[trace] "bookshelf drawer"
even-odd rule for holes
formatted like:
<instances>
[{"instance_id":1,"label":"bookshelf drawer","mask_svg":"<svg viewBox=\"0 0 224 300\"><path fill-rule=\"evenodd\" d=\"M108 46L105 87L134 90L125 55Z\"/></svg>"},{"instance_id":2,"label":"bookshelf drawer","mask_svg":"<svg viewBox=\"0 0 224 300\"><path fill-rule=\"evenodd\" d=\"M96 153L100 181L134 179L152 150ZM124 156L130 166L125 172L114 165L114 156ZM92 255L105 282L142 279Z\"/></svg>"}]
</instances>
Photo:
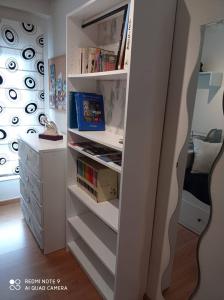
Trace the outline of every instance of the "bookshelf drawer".
<instances>
[{"instance_id":1,"label":"bookshelf drawer","mask_svg":"<svg viewBox=\"0 0 224 300\"><path fill-rule=\"evenodd\" d=\"M30 147L25 143L23 141L19 140L19 153L20 159L24 166L25 165L26 165L28 169L32 171L39 179L40 176L40 163L39 154L36 152Z\"/></svg>"},{"instance_id":2,"label":"bookshelf drawer","mask_svg":"<svg viewBox=\"0 0 224 300\"><path fill-rule=\"evenodd\" d=\"M24 217L26 222L30 228L35 238L41 249L43 249L43 229L39 226L37 222L30 211L30 210L27 205L25 201L23 199L21 202L21 206Z\"/></svg>"},{"instance_id":3,"label":"bookshelf drawer","mask_svg":"<svg viewBox=\"0 0 224 300\"><path fill-rule=\"evenodd\" d=\"M30 191L32 191L32 192L35 197L37 202L41 205L43 201L42 200L42 184L34 174L28 170L20 160L19 167L20 165L20 176L23 182L28 186L29 186Z\"/></svg>"},{"instance_id":4,"label":"bookshelf drawer","mask_svg":"<svg viewBox=\"0 0 224 300\"><path fill-rule=\"evenodd\" d=\"M25 185L21 179L20 181L20 186L21 194L23 198L23 199L26 203L30 210L33 214L40 226L43 226L43 211L42 206L39 205L36 200L35 197L32 192L27 189L26 189Z\"/></svg>"}]
</instances>

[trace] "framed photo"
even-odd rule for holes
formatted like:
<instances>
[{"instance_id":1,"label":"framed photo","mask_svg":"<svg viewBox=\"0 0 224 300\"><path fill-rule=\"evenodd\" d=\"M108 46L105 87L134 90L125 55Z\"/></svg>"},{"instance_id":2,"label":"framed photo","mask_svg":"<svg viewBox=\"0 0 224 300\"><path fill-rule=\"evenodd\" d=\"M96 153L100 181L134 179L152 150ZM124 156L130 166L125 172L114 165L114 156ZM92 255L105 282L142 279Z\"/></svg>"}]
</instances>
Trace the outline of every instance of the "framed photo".
<instances>
[{"instance_id":1,"label":"framed photo","mask_svg":"<svg viewBox=\"0 0 224 300\"><path fill-rule=\"evenodd\" d=\"M48 64L49 70L49 94L50 108L52 108L60 110L66 110L66 58L65 54L60 56L56 57L49 60Z\"/></svg>"}]
</instances>

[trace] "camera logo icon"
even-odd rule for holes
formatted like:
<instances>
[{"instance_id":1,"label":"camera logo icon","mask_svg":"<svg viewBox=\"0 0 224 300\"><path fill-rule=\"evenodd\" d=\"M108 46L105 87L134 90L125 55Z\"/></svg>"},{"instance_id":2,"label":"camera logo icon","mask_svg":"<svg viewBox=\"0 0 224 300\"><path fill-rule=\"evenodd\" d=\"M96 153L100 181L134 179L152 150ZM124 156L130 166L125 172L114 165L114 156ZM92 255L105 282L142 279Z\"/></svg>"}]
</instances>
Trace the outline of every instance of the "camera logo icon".
<instances>
[{"instance_id":1,"label":"camera logo icon","mask_svg":"<svg viewBox=\"0 0 224 300\"><path fill-rule=\"evenodd\" d=\"M10 279L9 282L10 285L9 288L11 291L17 291L21 290L21 281L22 280L18 279L13 280L15 279Z\"/></svg>"}]
</instances>

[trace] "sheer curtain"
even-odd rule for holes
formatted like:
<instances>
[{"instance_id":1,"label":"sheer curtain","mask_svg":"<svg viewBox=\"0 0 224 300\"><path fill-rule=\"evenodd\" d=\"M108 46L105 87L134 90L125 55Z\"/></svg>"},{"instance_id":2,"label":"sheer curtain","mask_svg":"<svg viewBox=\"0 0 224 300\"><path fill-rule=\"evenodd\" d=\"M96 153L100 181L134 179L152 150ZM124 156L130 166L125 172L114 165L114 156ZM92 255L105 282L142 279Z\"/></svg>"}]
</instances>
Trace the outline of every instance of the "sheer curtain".
<instances>
[{"instance_id":1,"label":"sheer curtain","mask_svg":"<svg viewBox=\"0 0 224 300\"><path fill-rule=\"evenodd\" d=\"M7 19L0 19L0 177L16 174L19 174L18 159L18 144L17 139L19 134L31 134L41 132L43 127L42 122L42 118L44 114L44 66L43 53L44 43L43 34L36 25Z\"/></svg>"}]
</instances>

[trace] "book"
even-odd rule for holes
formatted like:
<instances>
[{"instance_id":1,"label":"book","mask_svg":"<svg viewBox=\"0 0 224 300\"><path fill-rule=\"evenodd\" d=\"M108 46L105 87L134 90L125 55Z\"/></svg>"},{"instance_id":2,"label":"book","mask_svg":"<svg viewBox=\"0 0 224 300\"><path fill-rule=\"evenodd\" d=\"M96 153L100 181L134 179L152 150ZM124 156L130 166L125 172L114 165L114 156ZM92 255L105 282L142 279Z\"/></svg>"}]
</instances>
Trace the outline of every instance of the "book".
<instances>
[{"instance_id":1,"label":"book","mask_svg":"<svg viewBox=\"0 0 224 300\"><path fill-rule=\"evenodd\" d=\"M78 128L77 118L76 105L75 99L75 95L72 91L69 96L69 125L68 123L69 128L73 129Z\"/></svg>"},{"instance_id":2,"label":"book","mask_svg":"<svg viewBox=\"0 0 224 300\"><path fill-rule=\"evenodd\" d=\"M89 65L88 67L89 61L89 48L82 48L81 54L82 66L82 73L88 73Z\"/></svg>"},{"instance_id":3,"label":"book","mask_svg":"<svg viewBox=\"0 0 224 300\"><path fill-rule=\"evenodd\" d=\"M89 142L82 142L78 143L74 142L70 142L69 144L71 147L75 147L80 150L85 152L93 156L99 156L109 154L117 153L117 151L105 146L97 144L97 143L91 141Z\"/></svg>"},{"instance_id":4,"label":"book","mask_svg":"<svg viewBox=\"0 0 224 300\"><path fill-rule=\"evenodd\" d=\"M116 69L122 69L124 65L125 48L127 39L128 27L129 14L130 8L130 4L127 4L127 5L124 12L123 22L121 31L121 35L118 52L117 56Z\"/></svg>"},{"instance_id":5,"label":"book","mask_svg":"<svg viewBox=\"0 0 224 300\"><path fill-rule=\"evenodd\" d=\"M116 66L117 56L113 54L102 54L102 71L112 71L116 69Z\"/></svg>"},{"instance_id":6,"label":"book","mask_svg":"<svg viewBox=\"0 0 224 300\"><path fill-rule=\"evenodd\" d=\"M70 122L73 126L77 125L78 130L83 131L104 131L105 129L104 106L103 97L104 96L92 93L75 92L71 92L72 96L71 96L73 103L75 100L75 105L76 109L73 109L72 116L70 112ZM73 120L74 117L77 120Z\"/></svg>"},{"instance_id":7,"label":"book","mask_svg":"<svg viewBox=\"0 0 224 300\"><path fill-rule=\"evenodd\" d=\"M91 47L93 48L80 48L80 57L79 62L80 60L80 66L79 71L81 68L81 73L89 73L98 72L111 71L116 69L117 56L114 53L114 51L107 50L99 48L95 48Z\"/></svg>"},{"instance_id":8,"label":"book","mask_svg":"<svg viewBox=\"0 0 224 300\"><path fill-rule=\"evenodd\" d=\"M133 22L132 18L134 9L133 5L130 5L129 10L128 20L127 37L125 53L124 58L124 68L126 71L130 63L131 51L132 40Z\"/></svg>"},{"instance_id":9,"label":"book","mask_svg":"<svg viewBox=\"0 0 224 300\"><path fill-rule=\"evenodd\" d=\"M77 183L79 186L81 188L91 196L96 202L100 202L112 200L117 198L118 192L118 174L114 171L96 162L95 162L88 158L84 157L77 158Z\"/></svg>"}]
</instances>

